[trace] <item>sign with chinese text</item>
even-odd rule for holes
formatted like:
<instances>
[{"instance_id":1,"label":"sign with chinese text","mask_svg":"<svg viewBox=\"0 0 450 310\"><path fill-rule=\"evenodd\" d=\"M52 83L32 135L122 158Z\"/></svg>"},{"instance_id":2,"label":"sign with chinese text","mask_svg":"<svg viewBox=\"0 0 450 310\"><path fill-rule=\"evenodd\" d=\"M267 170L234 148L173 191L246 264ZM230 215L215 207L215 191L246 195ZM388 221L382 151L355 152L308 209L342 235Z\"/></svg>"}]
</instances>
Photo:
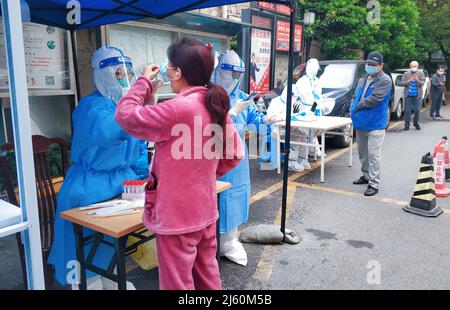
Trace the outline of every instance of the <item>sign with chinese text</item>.
<instances>
[{"instance_id":1,"label":"sign with chinese text","mask_svg":"<svg viewBox=\"0 0 450 310\"><path fill-rule=\"evenodd\" d=\"M277 21L276 44L276 51L289 51L290 23L282 21ZM302 25L295 25L294 40L294 52L300 52L302 44Z\"/></svg>"},{"instance_id":2,"label":"sign with chinese text","mask_svg":"<svg viewBox=\"0 0 450 310\"><path fill-rule=\"evenodd\" d=\"M264 30L252 29L251 38L251 51L250 76L250 92L259 91L261 95L269 91L270 89L271 61L271 32Z\"/></svg>"},{"instance_id":3,"label":"sign with chinese text","mask_svg":"<svg viewBox=\"0 0 450 310\"><path fill-rule=\"evenodd\" d=\"M258 6L263 9L265 9L277 12L285 15L289 15L291 14L291 10L289 7L289 6L278 4L263 2L258 2Z\"/></svg>"},{"instance_id":4,"label":"sign with chinese text","mask_svg":"<svg viewBox=\"0 0 450 310\"><path fill-rule=\"evenodd\" d=\"M28 89L68 89L70 80L68 68L68 62L66 54L65 35L65 31L61 29L53 27L32 23L25 23L23 26L23 35ZM2 38L0 42L0 89L8 89L9 85L8 78L8 74L4 42ZM0 24L0 37L4 36L2 27Z\"/></svg>"}]
</instances>

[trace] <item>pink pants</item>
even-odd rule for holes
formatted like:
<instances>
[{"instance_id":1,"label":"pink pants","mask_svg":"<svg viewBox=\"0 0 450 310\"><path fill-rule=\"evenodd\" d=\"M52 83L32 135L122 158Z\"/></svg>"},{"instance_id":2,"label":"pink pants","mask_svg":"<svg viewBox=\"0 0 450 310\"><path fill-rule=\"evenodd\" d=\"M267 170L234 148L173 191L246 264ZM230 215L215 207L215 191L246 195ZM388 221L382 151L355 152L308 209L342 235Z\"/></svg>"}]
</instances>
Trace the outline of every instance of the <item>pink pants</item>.
<instances>
[{"instance_id":1,"label":"pink pants","mask_svg":"<svg viewBox=\"0 0 450 310\"><path fill-rule=\"evenodd\" d=\"M159 285L161 290L222 290L219 268L216 258L217 245L216 234L216 224L214 223L202 230L190 233L178 235L156 235L159 275Z\"/></svg>"}]
</instances>

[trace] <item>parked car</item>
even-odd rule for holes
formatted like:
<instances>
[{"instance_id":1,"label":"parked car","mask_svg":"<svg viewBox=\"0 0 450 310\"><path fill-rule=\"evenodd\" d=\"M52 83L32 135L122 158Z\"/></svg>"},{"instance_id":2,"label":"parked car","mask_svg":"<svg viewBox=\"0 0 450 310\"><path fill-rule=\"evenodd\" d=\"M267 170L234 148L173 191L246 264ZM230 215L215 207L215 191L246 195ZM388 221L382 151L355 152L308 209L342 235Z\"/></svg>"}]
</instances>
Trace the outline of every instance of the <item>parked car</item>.
<instances>
[{"instance_id":1,"label":"parked car","mask_svg":"<svg viewBox=\"0 0 450 310\"><path fill-rule=\"evenodd\" d=\"M391 75L391 76L394 82L394 91L393 108L391 117L396 120L400 119L401 118L404 111L404 105L405 101L404 94L404 86L400 86L399 84L402 79L403 75L404 74L398 73L394 73L394 71Z\"/></svg>"},{"instance_id":2,"label":"parked car","mask_svg":"<svg viewBox=\"0 0 450 310\"><path fill-rule=\"evenodd\" d=\"M352 98L355 92L358 81L365 73L365 67L366 61L362 60L331 60L329 61L319 61L320 66L320 70L318 75L321 81L322 87L322 96L330 100L334 99L335 103L333 110L327 115L334 116L349 117L349 111ZM350 140L350 136L330 136L336 146L344 148L349 146ZM389 112L387 115L387 121L389 125L391 111L396 111L398 102L394 102L394 88L391 94L389 108ZM350 129L350 125L338 131L349 133ZM383 70L390 76L390 71L386 64ZM270 100L276 97L276 96L266 102L267 108L270 104ZM281 94L283 89L276 91ZM285 87L286 81L281 84Z\"/></svg>"},{"instance_id":3,"label":"parked car","mask_svg":"<svg viewBox=\"0 0 450 310\"><path fill-rule=\"evenodd\" d=\"M424 84L422 87L422 97L421 99L423 108L430 101L431 89L431 82L429 74L427 70L423 69L419 69L421 72L422 70L424 74L426 79ZM395 73L403 75L406 72L410 70L411 69L405 68L403 69L397 69L392 72Z\"/></svg>"}]
</instances>

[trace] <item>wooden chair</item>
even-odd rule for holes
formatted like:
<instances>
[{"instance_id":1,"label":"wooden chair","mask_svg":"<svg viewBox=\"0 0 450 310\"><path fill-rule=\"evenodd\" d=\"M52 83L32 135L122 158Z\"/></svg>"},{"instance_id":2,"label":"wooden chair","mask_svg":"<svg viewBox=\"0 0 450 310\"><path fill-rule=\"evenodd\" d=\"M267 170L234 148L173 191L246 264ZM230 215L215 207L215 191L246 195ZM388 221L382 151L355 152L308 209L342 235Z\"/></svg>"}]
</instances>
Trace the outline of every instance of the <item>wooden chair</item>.
<instances>
[{"instance_id":1,"label":"wooden chair","mask_svg":"<svg viewBox=\"0 0 450 310\"><path fill-rule=\"evenodd\" d=\"M68 161L67 150L67 145L64 139L60 138L48 138L38 135L32 137L35 171L37 196L41 237L41 243L43 256L45 281L47 286L52 283L53 271L51 266L46 263L53 242L54 232L54 221L57 203L57 192L54 186L49 163L48 156L50 145L55 144L59 145L61 151L63 178L67 170ZM9 165L6 156L7 152L14 150L14 146L11 142L0 146L0 169L3 175L5 185L8 197L9 203L19 206L18 200L16 195L9 170ZM23 247L20 236L20 234L16 234L22 266L25 288L26 286L26 280L25 259Z\"/></svg>"}]
</instances>

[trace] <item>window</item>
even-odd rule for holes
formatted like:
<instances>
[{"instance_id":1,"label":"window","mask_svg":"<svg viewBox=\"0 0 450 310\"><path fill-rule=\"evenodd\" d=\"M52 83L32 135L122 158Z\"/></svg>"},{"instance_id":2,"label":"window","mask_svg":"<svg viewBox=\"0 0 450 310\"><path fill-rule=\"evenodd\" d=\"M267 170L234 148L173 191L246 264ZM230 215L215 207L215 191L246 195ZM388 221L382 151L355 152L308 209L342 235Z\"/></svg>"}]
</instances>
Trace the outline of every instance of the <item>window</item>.
<instances>
[{"instance_id":1,"label":"window","mask_svg":"<svg viewBox=\"0 0 450 310\"><path fill-rule=\"evenodd\" d=\"M135 26L120 24L114 24L109 26L109 44L121 49L124 53L132 59L134 69L138 70L144 65L152 63L161 64L167 57L167 47L179 37L189 37L194 38L204 43L212 43L216 58L222 52L229 48L229 39L220 37L208 36L190 33L186 32L165 30L156 29L145 26ZM170 83L167 83L158 90L159 98L163 100L174 95L170 87Z\"/></svg>"},{"instance_id":2,"label":"window","mask_svg":"<svg viewBox=\"0 0 450 310\"><path fill-rule=\"evenodd\" d=\"M343 88L350 88L353 83L355 78L356 64L328 64L324 69L323 73L320 77L322 88L338 89Z\"/></svg>"}]
</instances>

